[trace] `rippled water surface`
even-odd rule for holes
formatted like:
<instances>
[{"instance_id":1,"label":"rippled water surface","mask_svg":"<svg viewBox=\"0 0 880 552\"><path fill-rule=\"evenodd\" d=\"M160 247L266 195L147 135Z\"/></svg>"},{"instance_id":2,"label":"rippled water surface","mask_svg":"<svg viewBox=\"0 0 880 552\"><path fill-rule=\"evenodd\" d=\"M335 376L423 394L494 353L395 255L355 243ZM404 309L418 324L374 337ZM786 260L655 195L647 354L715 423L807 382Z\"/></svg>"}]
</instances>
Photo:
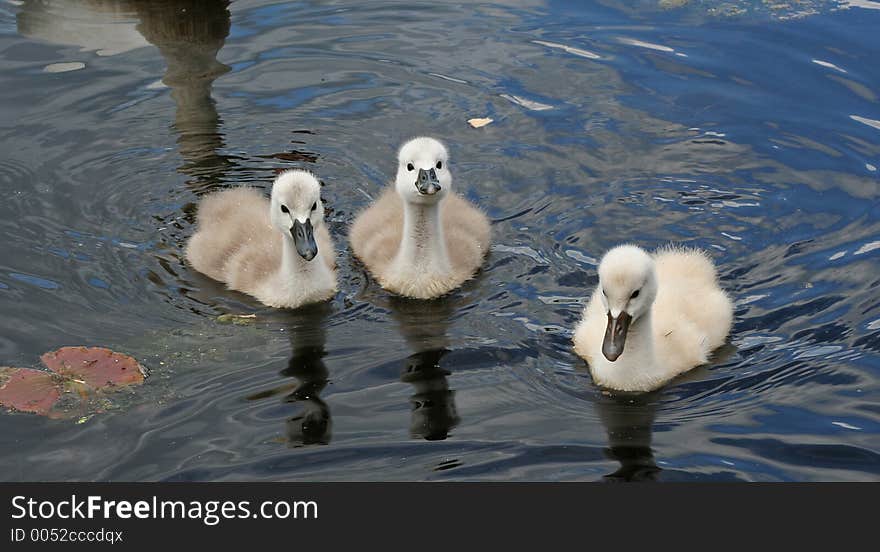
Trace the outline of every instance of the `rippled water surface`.
<instances>
[{"instance_id":1,"label":"rippled water surface","mask_svg":"<svg viewBox=\"0 0 880 552\"><path fill-rule=\"evenodd\" d=\"M134 355L152 372L146 384L94 417L63 421L22 414L0 414L0 477L7 480L595 480L876 480L880 475L880 104L880 3L871 0L784 3L683 1L422 3L356 2L26 0L0 2L0 365L37 366L40 353L65 345L102 345ZM709 249L736 304L734 331L715 361L647 397L609 396L594 386L584 363L571 352L570 338L603 250L623 240L652 247L675 241ZM329 305L291 312L268 309L195 273L183 263L182 246L192 232L196 200L207 191L246 184L267 188L279 168L305 167L320 175L332 233L337 237L341 291ZM349 252L343 237L353 217L393 176L400 141L423 133L447 140L456 186L493 219L494 245L480 277L447 298L426 303L397 299L380 289ZM252 325L223 324L216 319L223 313L257 314ZM466 120L490 116L495 122L477 131Z\"/></svg>"}]
</instances>

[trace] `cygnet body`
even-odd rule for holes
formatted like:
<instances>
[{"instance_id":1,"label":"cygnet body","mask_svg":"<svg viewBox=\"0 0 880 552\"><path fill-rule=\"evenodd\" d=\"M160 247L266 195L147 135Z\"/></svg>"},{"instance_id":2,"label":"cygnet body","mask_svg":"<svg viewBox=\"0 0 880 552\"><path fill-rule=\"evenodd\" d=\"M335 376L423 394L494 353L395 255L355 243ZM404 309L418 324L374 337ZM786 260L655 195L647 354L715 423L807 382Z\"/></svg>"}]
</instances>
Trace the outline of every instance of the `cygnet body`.
<instances>
[{"instance_id":1,"label":"cygnet body","mask_svg":"<svg viewBox=\"0 0 880 552\"><path fill-rule=\"evenodd\" d=\"M490 225L486 215L461 196L453 192L448 153L444 145L433 138L422 137L411 140L401 147L398 157L398 169L394 184L386 189L378 199L357 217L351 228L350 239L353 251L383 288L406 297L425 299L442 296L472 278L482 263L489 249Z\"/></svg>"},{"instance_id":2,"label":"cygnet body","mask_svg":"<svg viewBox=\"0 0 880 552\"><path fill-rule=\"evenodd\" d=\"M732 302L718 284L715 266L703 251L670 247L661 249L652 255L635 246L623 245L609 250L599 263L599 283L583 313L582 319L575 329L573 340L576 353L587 361L594 380L600 386L623 391L644 392L659 388L676 376L708 361L710 353L724 343L732 324Z\"/></svg>"},{"instance_id":3,"label":"cygnet body","mask_svg":"<svg viewBox=\"0 0 880 552\"><path fill-rule=\"evenodd\" d=\"M320 195L320 185L315 177L306 171L290 170L279 174L273 183L271 199L267 200L258 189L243 187L217 192L205 197L198 206L197 230L187 244L186 258L195 269L235 290L249 294L268 306L283 308L295 308L305 304L327 300L335 295L337 288L333 243L324 222L324 210Z\"/></svg>"}]
</instances>

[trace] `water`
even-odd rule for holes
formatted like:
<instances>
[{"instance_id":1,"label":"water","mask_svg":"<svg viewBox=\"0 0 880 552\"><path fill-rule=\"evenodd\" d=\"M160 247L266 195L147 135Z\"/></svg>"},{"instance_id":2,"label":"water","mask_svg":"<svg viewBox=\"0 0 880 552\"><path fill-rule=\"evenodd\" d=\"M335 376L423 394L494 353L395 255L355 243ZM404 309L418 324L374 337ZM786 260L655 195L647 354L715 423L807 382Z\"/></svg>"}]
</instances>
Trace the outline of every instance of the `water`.
<instances>
[{"instance_id":1,"label":"water","mask_svg":"<svg viewBox=\"0 0 880 552\"><path fill-rule=\"evenodd\" d=\"M4 480L749 480L876 480L880 474L880 272L880 89L880 4L868 0L766 4L762 2L491 2L472 7L436 1L422 4L240 1L234 2L28 1L0 3L0 191L0 365L35 366L41 353L65 345L103 345L137 356L153 373L138 392L115 398L111 410L76 423L20 414L0 414L0 467ZM584 363L571 352L570 337L603 250L624 240L654 247L674 240L710 250L736 303L733 336L714 362L646 397L608 396L593 386ZM278 168L305 167L320 175L332 233L337 237L341 292L329 305L292 312L269 310L196 274L181 259L199 196L210 190L245 184L267 187ZM450 145L455 183L493 219L494 245L480 277L447 299L422 303L393 298L377 287L347 249L344 234L354 215L393 175L395 150L403 140L419 133L442 137ZM221 324L222 313L257 314L252 325ZM475 131L465 121L490 116L495 123Z\"/></svg>"}]
</instances>

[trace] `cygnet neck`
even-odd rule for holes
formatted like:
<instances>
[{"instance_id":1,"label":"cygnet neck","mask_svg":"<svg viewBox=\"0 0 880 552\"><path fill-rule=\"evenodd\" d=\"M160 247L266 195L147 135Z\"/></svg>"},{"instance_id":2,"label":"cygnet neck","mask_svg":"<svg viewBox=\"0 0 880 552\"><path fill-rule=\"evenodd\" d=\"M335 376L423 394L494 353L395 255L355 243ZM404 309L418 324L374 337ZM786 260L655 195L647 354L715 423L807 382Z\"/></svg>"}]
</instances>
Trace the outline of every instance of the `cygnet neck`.
<instances>
[{"instance_id":1,"label":"cygnet neck","mask_svg":"<svg viewBox=\"0 0 880 552\"><path fill-rule=\"evenodd\" d=\"M295 279L298 281L302 281L301 277L307 277L319 273L322 269L327 271L326 264L323 260L323 253L319 247L317 253L310 261L305 260L297 251L293 238L289 233L282 233L282 255L281 272L283 277L288 281Z\"/></svg>"},{"instance_id":2,"label":"cygnet neck","mask_svg":"<svg viewBox=\"0 0 880 552\"><path fill-rule=\"evenodd\" d=\"M440 207L443 200L428 204L421 204L404 201L404 219L402 241L394 262L399 267L408 267L436 274L449 272L451 268L441 218Z\"/></svg>"},{"instance_id":3,"label":"cygnet neck","mask_svg":"<svg viewBox=\"0 0 880 552\"><path fill-rule=\"evenodd\" d=\"M653 331L652 309L649 307L647 312L641 316L630 325L627 335L624 353L630 352L630 363L634 362L639 364L639 368L646 369L652 367L655 362Z\"/></svg>"}]
</instances>

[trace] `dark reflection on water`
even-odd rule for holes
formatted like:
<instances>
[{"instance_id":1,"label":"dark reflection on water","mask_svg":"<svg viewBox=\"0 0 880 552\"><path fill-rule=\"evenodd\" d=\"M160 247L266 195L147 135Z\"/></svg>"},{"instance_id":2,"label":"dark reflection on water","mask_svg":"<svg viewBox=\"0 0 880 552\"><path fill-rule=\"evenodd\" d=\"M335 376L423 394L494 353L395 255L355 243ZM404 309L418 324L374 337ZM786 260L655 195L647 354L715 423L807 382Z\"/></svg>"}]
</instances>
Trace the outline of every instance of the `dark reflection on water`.
<instances>
[{"instance_id":1,"label":"dark reflection on water","mask_svg":"<svg viewBox=\"0 0 880 552\"><path fill-rule=\"evenodd\" d=\"M137 355L154 374L145 387L114 399L109 411L75 424L22 415L0 415L0 468L6 479L183 480L313 479L650 480L867 480L879 476L880 285L880 114L877 95L880 11L818 1L772 11L749 2L692 2L673 10L655 3L507 1L478 4L372 2L27 1L0 6L0 233L0 364L30 366L48 349L75 344L108 346ZM655 247L674 240L709 249L719 266L723 284L737 300L732 342L712 363L645 397L608 395L593 387L584 363L571 352L569 333L595 280L595 259L620 240ZM290 313L266 308L188 269L181 254L201 194L238 184L267 188L278 169L305 167L319 174L337 251L341 292L327 305ZM353 218L392 176L396 146L417 133L448 140L455 187L484 208L493 221L494 246L479 278L441 301L397 300L381 290L348 252L344 237ZM221 324L221 314L256 315L244 324ZM496 121L476 131L465 120L489 116ZM817 13L797 18L798 6Z\"/></svg>"},{"instance_id":2,"label":"dark reflection on water","mask_svg":"<svg viewBox=\"0 0 880 552\"><path fill-rule=\"evenodd\" d=\"M248 396L247 400L260 400L284 395L281 402L293 405L296 412L287 419L285 424L287 440L294 445L326 444L330 442L332 422L329 407L320 397L320 392L327 386L329 379L329 371L323 359L327 353L325 349L326 333L325 325L331 309L327 303L302 308L286 314L284 328L289 335L292 353L287 366L280 372L281 376L294 379L294 383L288 383Z\"/></svg>"},{"instance_id":3,"label":"dark reflection on water","mask_svg":"<svg viewBox=\"0 0 880 552\"><path fill-rule=\"evenodd\" d=\"M441 365L442 358L448 353L447 329L454 311L452 300L446 299L434 301L417 301L394 297L390 301L391 315L397 322L407 344L413 350L413 354L407 357L401 369L400 380L413 386L414 394L409 398L412 409L410 432L414 437L421 437L427 440L445 440L450 432L460 421L455 405L455 392L449 386L448 377L452 373Z\"/></svg>"},{"instance_id":4,"label":"dark reflection on water","mask_svg":"<svg viewBox=\"0 0 880 552\"><path fill-rule=\"evenodd\" d=\"M620 468L603 477L608 481L655 481L661 469L657 466L651 446L652 434L657 408L655 393L631 397L626 395L601 397L595 404L601 421L608 435L608 456L620 463Z\"/></svg>"},{"instance_id":5,"label":"dark reflection on water","mask_svg":"<svg viewBox=\"0 0 880 552\"><path fill-rule=\"evenodd\" d=\"M229 2L179 1L166 0L157 2L134 2L132 7L140 21L136 28L149 43L157 47L168 67L161 81L168 87L176 108L173 126L178 135L178 149L185 162L180 171L192 178L188 184L198 191L210 188L234 162L234 157L222 154L225 145L221 131L222 121L210 92L213 82L231 68L217 61L216 57L230 31Z\"/></svg>"},{"instance_id":6,"label":"dark reflection on water","mask_svg":"<svg viewBox=\"0 0 880 552\"><path fill-rule=\"evenodd\" d=\"M412 384L415 394L409 399L412 406L412 421L410 431L413 436L422 437L428 440L446 439L449 433L460 421L455 409L454 390L450 390L447 377L452 373L440 366L441 359L448 351L441 349L418 352L408 357L401 375L401 381Z\"/></svg>"}]
</instances>

